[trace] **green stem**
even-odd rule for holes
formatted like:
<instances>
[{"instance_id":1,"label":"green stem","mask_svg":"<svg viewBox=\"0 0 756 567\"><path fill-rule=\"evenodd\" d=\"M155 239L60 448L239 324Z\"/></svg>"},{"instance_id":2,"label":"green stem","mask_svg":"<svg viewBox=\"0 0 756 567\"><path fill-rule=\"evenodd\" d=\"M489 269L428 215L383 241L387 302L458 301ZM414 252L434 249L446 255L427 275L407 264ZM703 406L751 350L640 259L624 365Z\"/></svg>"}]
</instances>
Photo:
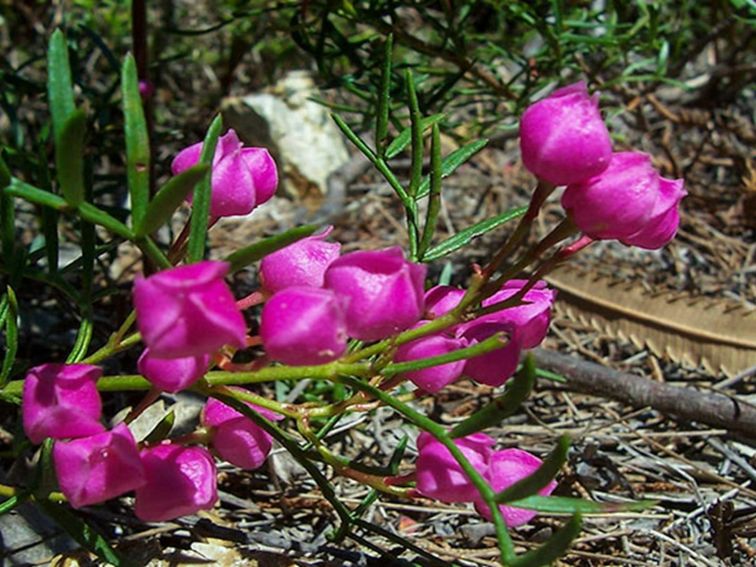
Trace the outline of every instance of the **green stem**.
<instances>
[{"instance_id":1,"label":"green stem","mask_svg":"<svg viewBox=\"0 0 756 567\"><path fill-rule=\"evenodd\" d=\"M496 494L480 473L473 467L465 456L449 436L445 428L395 398L388 393L352 377L341 377L339 381L353 388L369 393L387 405L392 407L420 428L428 432L447 448L473 484L491 511L499 545L502 563L506 565L511 564L515 557L514 545L508 532L505 523L495 499Z\"/></svg>"},{"instance_id":2,"label":"green stem","mask_svg":"<svg viewBox=\"0 0 756 567\"><path fill-rule=\"evenodd\" d=\"M520 220L515 230L505 242L497 253L484 269L487 278L491 277L503 260L516 251L529 233L533 222L536 218L544 202L553 191L556 186L540 180L532 196L527 210L525 214Z\"/></svg>"}]
</instances>

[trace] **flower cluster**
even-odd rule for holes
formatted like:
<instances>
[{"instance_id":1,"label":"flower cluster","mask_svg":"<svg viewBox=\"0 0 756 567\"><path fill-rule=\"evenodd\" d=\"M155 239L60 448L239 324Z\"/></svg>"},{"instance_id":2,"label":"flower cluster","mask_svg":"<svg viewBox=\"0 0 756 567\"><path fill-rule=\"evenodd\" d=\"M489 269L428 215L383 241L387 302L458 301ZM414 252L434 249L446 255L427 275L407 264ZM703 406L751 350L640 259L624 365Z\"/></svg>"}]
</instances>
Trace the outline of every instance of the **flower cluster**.
<instances>
[{"instance_id":1,"label":"flower cluster","mask_svg":"<svg viewBox=\"0 0 756 567\"><path fill-rule=\"evenodd\" d=\"M328 232L299 241L267 257L261 264L261 279L265 288L271 295L261 312L260 335L267 355L274 360L295 366L327 363L341 357L345 352L348 338L370 341L379 340L406 329L419 321L423 313L425 266L407 261L399 246L373 251L360 251L339 255L340 246L324 241Z\"/></svg>"},{"instance_id":2,"label":"flower cluster","mask_svg":"<svg viewBox=\"0 0 756 567\"><path fill-rule=\"evenodd\" d=\"M679 224L678 204L686 195L682 179L672 180L663 178L653 168L650 156L640 152L613 152L609 133L600 115L597 96L589 96L585 83L580 82L557 90L548 97L532 105L523 113L520 128L520 144L524 165L540 179L554 185L566 185L561 203L578 228L586 235L594 239L617 239L626 244L648 249L660 249L672 240Z\"/></svg>"},{"instance_id":3,"label":"flower cluster","mask_svg":"<svg viewBox=\"0 0 756 567\"><path fill-rule=\"evenodd\" d=\"M327 241L333 227L267 255L259 264L260 298L264 303L259 316L259 336L251 336L242 310L225 280L230 268L227 262L205 261L170 268L135 280L133 294L137 325L144 348L136 367L156 391L177 392L196 385L213 365L232 369L231 352L260 344L265 353L254 364L278 363L306 367L331 363L344 357L350 342L380 342L383 355L365 363L365 376L379 376L383 364L403 365L398 380L410 380L421 392L436 393L463 376L493 387L502 386L515 372L523 350L537 347L547 335L556 294L537 273L529 280L507 278L517 270L490 281L498 265L493 262L478 273L480 287L426 286L427 266L408 260L400 247L342 253L340 244ZM136 516L146 521L163 521L212 507L217 499L215 457L244 469L258 469L271 452L276 427L264 422L283 418L277 413L249 403L247 416L213 397L205 403L197 432L183 439L138 443L125 422L106 429L102 422L102 402L96 385L103 371L88 364L47 364L30 369L23 386L23 427L32 444L55 438L52 454L60 489L75 508L98 503L134 491ZM670 241L679 225L678 204L685 195L682 181L662 179L652 167L650 157L638 152L614 152L595 97L589 96L583 82L561 89L525 110L520 128L523 163L540 179L539 188L566 185L561 201L572 224L584 233L584 239L617 239L626 244L655 250ZM210 217L246 214L273 196L278 180L275 163L264 148L245 148L232 129L220 138L212 163ZM423 432L417 439L416 486L413 493L447 502L471 502L486 519L492 516L478 489L443 442ZM542 463L537 457L516 448L494 451L494 440L481 432L453 441L475 470L498 492L531 475ZM179 173L199 162L202 143L185 148L172 162L173 173ZM527 523L535 513L503 504L499 509L509 527ZM287 407L230 388L213 394L253 400L289 415ZM500 347L483 352L473 347L495 336L503 338ZM422 328L445 316L433 330L397 338L403 331ZM554 481L539 491L544 496L554 491ZM198 390L207 392L212 381L210 376ZM542 202L533 197L535 213ZM523 226L534 219L526 214Z\"/></svg>"},{"instance_id":4,"label":"flower cluster","mask_svg":"<svg viewBox=\"0 0 756 567\"><path fill-rule=\"evenodd\" d=\"M417 439L418 457L416 463L416 488L419 494L447 503L472 502L480 514L490 520L492 515L477 489L447 447L424 431ZM540 459L525 451L517 449L493 450L495 440L483 433L476 433L454 440L455 444L469 462L483 477L496 493L531 475L543 463ZM506 523L509 527L517 527L530 521L537 514L528 510L502 505L500 509ZM546 496L552 493L557 483L553 481L539 491L539 495Z\"/></svg>"}]
</instances>

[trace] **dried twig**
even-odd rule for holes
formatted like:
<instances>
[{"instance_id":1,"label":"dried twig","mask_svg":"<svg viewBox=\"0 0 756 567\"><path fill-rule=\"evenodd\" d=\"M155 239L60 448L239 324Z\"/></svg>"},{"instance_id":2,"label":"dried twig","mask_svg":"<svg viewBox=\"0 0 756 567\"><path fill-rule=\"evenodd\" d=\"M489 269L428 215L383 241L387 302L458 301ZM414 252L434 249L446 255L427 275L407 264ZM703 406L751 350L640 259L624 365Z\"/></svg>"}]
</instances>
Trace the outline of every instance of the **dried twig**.
<instances>
[{"instance_id":1,"label":"dried twig","mask_svg":"<svg viewBox=\"0 0 756 567\"><path fill-rule=\"evenodd\" d=\"M567 379L567 388L581 392L605 397L623 402L635 407L649 406L658 411L684 422L695 421L718 427L723 427L752 441L756 440L756 408L734 396L699 391L692 388L671 386L634 375L620 372L570 356L537 348L534 352L538 364L562 375Z\"/></svg>"}]
</instances>

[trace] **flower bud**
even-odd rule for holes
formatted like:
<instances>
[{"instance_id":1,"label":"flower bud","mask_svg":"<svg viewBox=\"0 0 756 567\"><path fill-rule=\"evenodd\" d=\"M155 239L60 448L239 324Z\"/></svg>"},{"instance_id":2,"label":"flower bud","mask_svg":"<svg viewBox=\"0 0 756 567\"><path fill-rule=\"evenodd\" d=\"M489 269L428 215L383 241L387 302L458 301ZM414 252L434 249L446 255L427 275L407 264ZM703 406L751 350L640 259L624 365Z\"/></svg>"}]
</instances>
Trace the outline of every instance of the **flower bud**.
<instances>
[{"instance_id":1,"label":"flower bud","mask_svg":"<svg viewBox=\"0 0 756 567\"><path fill-rule=\"evenodd\" d=\"M523 162L527 169L539 178L555 185L565 185L578 182L599 174L608 167L612 149L610 135L599 111L597 95L589 96L585 83L582 81L554 91L550 96L529 106L522 115L520 125L520 144Z\"/></svg>"},{"instance_id":2,"label":"flower bud","mask_svg":"<svg viewBox=\"0 0 756 567\"><path fill-rule=\"evenodd\" d=\"M211 355L207 354L191 357L164 359L154 357L149 349L145 349L139 359L137 364L139 373L149 380L153 385L161 390L173 393L188 388L207 373Z\"/></svg>"},{"instance_id":3,"label":"flower bud","mask_svg":"<svg viewBox=\"0 0 756 567\"><path fill-rule=\"evenodd\" d=\"M263 258L260 264L260 278L264 289L270 293L274 293L288 287L299 286L322 287L325 272L332 262L339 257L341 245L337 243L326 242L325 239L334 229L331 225L327 230L319 234L305 238Z\"/></svg>"},{"instance_id":4,"label":"flower bud","mask_svg":"<svg viewBox=\"0 0 756 567\"><path fill-rule=\"evenodd\" d=\"M201 447L189 447L169 443L142 450L140 456L144 467L146 483L136 489L135 514L143 521L160 522L212 508L218 498L217 489L216 469L213 458L207 450Z\"/></svg>"},{"instance_id":5,"label":"flower bud","mask_svg":"<svg viewBox=\"0 0 756 567\"><path fill-rule=\"evenodd\" d=\"M427 432L423 432L417 438L418 456L416 463L416 490L424 496L448 503L474 501L478 492L459 464L446 447ZM484 433L476 433L454 440L454 442L476 470L484 475L495 441Z\"/></svg>"},{"instance_id":6,"label":"flower bud","mask_svg":"<svg viewBox=\"0 0 756 567\"><path fill-rule=\"evenodd\" d=\"M59 485L63 493L74 508L100 503L119 496L144 484L145 480L144 470L134 438L126 424L120 423L109 431L65 442L59 441L54 444L52 455Z\"/></svg>"},{"instance_id":7,"label":"flower bud","mask_svg":"<svg viewBox=\"0 0 756 567\"><path fill-rule=\"evenodd\" d=\"M508 449L494 452L491 456L485 476L494 492L499 492L534 473L542 465L542 460L527 452L519 449ZM537 515L534 511L502 505L500 510L508 527L516 527L527 523ZM492 519L490 509L482 500L478 494L475 499L475 506L479 513L488 520ZM557 485L556 481L552 481L537 493L542 496L547 496L551 494Z\"/></svg>"},{"instance_id":8,"label":"flower bud","mask_svg":"<svg viewBox=\"0 0 756 567\"><path fill-rule=\"evenodd\" d=\"M210 216L215 218L224 216L245 215L261 204L270 199L275 192L278 181L276 165L266 148L245 148L232 128L218 141L212 164ZM203 146L201 142L185 148L175 157L172 164L172 171L175 176L198 163Z\"/></svg>"},{"instance_id":9,"label":"flower bud","mask_svg":"<svg viewBox=\"0 0 756 567\"><path fill-rule=\"evenodd\" d=\"M547 334L551 318L551 308L556 298L556 291L548 289L545 281L540 281L523 296L522 304L480 317L476 321L484 320L505 323L512 323L519 338L522 348L533 348L539 345ZM527 282L527 280L514 279L506 282L499 291L482 302L483 308L506 300L518 293Z\"/></svg>"},{"instance_id":10,"label":"flower bud","mask_svg":"<svg viewBox=\"0 0 756 567\"><path fill-rule=\"evenodd\" d=\"M623 239L622 242L628 245L632 245L651 250L663 247L673 239L677 231L680 220L678 208L680 202L687 194L683 187L683 179L671 180L659 177L660 195L652 212L649 221L641 230Z\"/></svg>"},{"instance_id":11,"label":"flower bud","mask_svg":"<svg viewBox=\"0 0 756 567\"><path fill-rule=\"evenodd\" d=\"M291 287L278 292L267 301L261 313L260 336L266 352L270 358L291 365L323 364L339 358L346 350L347 337L344 305L345 301L338 298L335 293L327 289L307 287Z\"/></svg>"},{"instance_id":12,"label":"flower bud","mask_svg":"<svg viewBox=\"0 0 756 567\"><path fill-rule=\"evenodd\" d=\"M228 271L228 263L213 261L205 261L162 271L146 278L136 279L134 286L134 302L138 326L144 342L154 358L175 358L194 357L212 353L225 344L243 348L246 343L246 324L230 290L223 279Z\"/></svg>"},{"instance_id":13,"label":"flower bud","mask_svg":"<svg viewBox=\"0 0 756 567\"><path fill-rule=\"evenodd\" d=\"M214 428L212 442L213 448L220 458L234 465L244 469L253 470L259 468L265 461L272 447L272 439L270 435L248 418L236 410L214 398L210 398L203 409L201 417L203 425ZM284 418L269 410L247 403L247 405L268 420L276 421Z\"/></svg>"},{"instance_id":14,"label":"flower bud","mask_svg":"<svg viewBox=\"0 0 756 567\"><path fill-rule=\"evenodd\" d=\"M460 289L452 286L443 286L439 285L428 290L425 294L425 310L426 314L433 318L437 318L448 313L458 306L465 294L465 290Z\"/></svg>"},{"instance_id":15,"label":"flower bud","mask_svg":"<svg viewBox=\"0 0 756 567\"><path fill-rule=\"evenodd\" d=\"M465 347L466 341L445 336L440 334L426 336L399 346L394 357L394 362L407 362L447 354ZM405 372L404 376L410 380L419 388L430 393L435 393L458 379L461 375L466 361L460 360L423 369Z\"/></svg>"},{"instance_id":16,"label":"flower bud","mask_svg":"<svg viewBox=\"0 0 756 567\"><path fill-rule=\"evenodd\" d=\"M22 413L24 431L32 443L39 444L47 437L58 439L84 437L102 432L105 428L100 422L102 408L101 399L95 384L102 374L101 368L84 364L45 364L31 369L27 374L23 384Z\"/></svg>"},{"instance_id":17,"label":"flower bud","mask_svg":"<svg viewBox=\"0 0 756 567\"><path fill-rule=\"evenodd\" d=\"M677 205L684 194L681 181L671 181L660 177L653 167L649 155L638 152L618 152L613 154L608 169L601 174L581 182L569 185L562 196L562 204L578 227L587 235L595 239L618 239L625 242L637 237L637 242L644 243L644 237L650 240L645 244L662 245L674 234L679 218L676 214Z\"/></svg>"},{"instance_id":18,"label":"flower bud","mask_svg":"<svg viewBox=\"0 0 756 567\"><path fill-rule=\"evenodd\" d=\"M496 387L500 386L513 375L518 365L522 346L520 337L512 323L481 320L474 320L458 329L458 336L467 341L470 347L489 338L497 333L504 333L509 336L502 339L507 341L503 347L496 349L485 354L467 359L464 369L463 374L481 383Z\"/></svg>"},{"instance_id":19,"label":"flower bud","mask_svg":"<svg viewBox=\"0 0 756 567\"><path fill-rule=\"evenodd\" d=\"M391 247L382 250L353 252L342 256L333 262L326 272L324 277L325 287L332 290L340 297L345 297L349 299L346 309L346 323L349 336L366 341L378 340L408 328L420 319L424 306L424 280L427 268L423 265L406 261L400 247Z\"/></svg>"},{"instance_id":20,"label":"flower bud","mask_svg":"<svg viewBox=\"0 0 756 567\"><path fill-rule=\"evenodd\" d=\"M248 419L242 413L222 402L214 398L208 398L201 414L201 422L206 427L217 427L229 421L241 418ZM263 408L249 402L245 402L246 405L267 419L273 421L283 420L283 416L265 408ZM244 388L234 387L228 387L231 389L244 392Z\"/></svg>"}]
</instances>

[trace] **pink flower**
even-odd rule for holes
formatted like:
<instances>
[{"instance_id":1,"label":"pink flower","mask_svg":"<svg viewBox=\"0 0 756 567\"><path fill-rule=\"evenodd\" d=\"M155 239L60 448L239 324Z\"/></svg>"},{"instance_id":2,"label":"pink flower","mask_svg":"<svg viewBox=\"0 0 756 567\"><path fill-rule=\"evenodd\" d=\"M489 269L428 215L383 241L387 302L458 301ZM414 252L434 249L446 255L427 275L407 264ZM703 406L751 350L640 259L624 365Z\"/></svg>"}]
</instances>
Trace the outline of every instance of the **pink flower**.
<instances>
[{"instance_id":1,"label":"pink flower","mask_svg":"<svg viewBox=\"0 0 756 567\"><path fill-rule=\"evenodd\" d=\"M465 340L447 337L442 334L434 334L400 345L394 357L395 362L407 362L447 354L458 350L466 346ZM466 360L457 361L404 373L407 378L424 391L431 393L435 393L458 379L461 376ZM418 326L426 323L422 322Z\"/></svg>"},{"instance_id":2,"label":"pink flower","mask_svg":"<svg viewBox=\"0 0 756 567\"><path fill-rule=\"evenodd\" d=\"M426 266L406 261L400 247L392 247L381 250L353 252L342 256L333 262L326 272L324 277L325 287L335 292L338 296L348 298L349 302L346 308L346 323L349 336L366 341L378 340L408 328L420 319L424 308L424 280L426 273Z\"/></svg>"},{"instance_id":3,"label":"pink flower","mask_svg":"<svg viewBox=\"0 0 756 567\"><path fill-rule=\"evenodd\" d=\"M213 398L208 398L201 415L202 424L207 427L218 427L229 421L241 418L248 419L240 412L217 399ZM249 402L245 402L246 405L267 419L273 421L283 420L283 416L268 409L260 407ZM237 387L229 387L232 389L244 392L244 389Z\"/></svg>"},{"instance_id":4,"label":"pink flower","mask_svg":"<svg viewBox=\"0 0 756 567\"><path fill-rule=\"evenodd\" d=\"M187 447L169 443L142 450L140 456L145 472L146 483L136 489L135 513L142 521L160 522L212 508L217 500L216 470L213 458L207 450L201 447Z\"/></svg>"},{"instance_id":5,"label":"pink flower","mask_svg":"<svg viewBox=\"0 0 756 567\"><path fill-rule=\"evenodd\" d=\"M341 245L337 243L326 242L324 239L332 232L333 227L329 226L324 232L303 239L263 258L260 264L260 277L264 288L269 292L273 293L292 286L301 286L322 287L325 271L335 259L339 257Z\"/></svg>"},{"instance_id":6,"label":"pink flower","mask_svg":"<svg viewBox=\"0 0 756 567\"><path fill-rule=\"evenodd\" d=\"M485 476L494 491L499 492L534 473L542 465L542 460L527 452L519 449L508 449L494 452L490 459ZM500 510L508 527L516 527L527 523L536 516L536 512L524 509L501 505ZM475 499L476 508L480 514L489 520L492 519L489 507L483 502L478 494ZM546 496L550 495L558 484L552 480L548 485L538 492L539 495Z\"/></svg>"},{"instance_id":7,"label":"pink flower","mask_svg":"<svg viewBox=\"0 0 756 567\"><path fill-rule=\"evenodd\" d=\"M524 165L537 177L555 185L564 185L578 182L599 174L608 167L612 148L609 133L600 115L597 94L592 97L588 94L586 84L582 81L554 91L550 96L531 105L523 113L520 124L520 145Z\"/></svg>"},{"instance_id":8,"label":"pink flower","mask_svg":"<svg viewBox=\"0 0 756 567\"><path fill-rule=\"evenodd\" d=\"M417 438L418 456L416 463L416 490L424 496L444 502L467 502L475 500L478 492L448 449L427 432L423 432ZM475 433L453 441L477 471L484 475L495 441L490 437L482 433Z\"/></svg>"},{"instance_id":9,"label":"pink flower","mask_svg":"<svg viewBox=\"0 0 756 567\"><path fill-rule=\"evenodd\" d=\"M53 445L53 460L59 485L63 493L74 508L100 503L118 496L142 486L145 481L145 473L134 438L127 426L122 423L117 425L110 431L95 434L88 437L65 442L59 441Z\"/></svg>"},{"instance_id":10,"label":"pink flower","mask_svg":"<svg viewBox=\"0 0 756 567\"><path fill-rule=\"evenodd\" d=\"M203 376L207 371L212 355L206 354L190 357L165 359L153 357L150 349L145 349L137 362L139 373L149 380L156 387L167 392L176 392L188 388Z\"/></svg>"},{"instance_id":11,"label":"pink flower","mask_svg":"<svg viewBox=\"0 0 756 567\"><path fill-rule=\"evenodd\" d=\"M474 320L460 328L458 332L459 337L467 341L470 347L489 338L497 333L506 333L509 337L506 345L482 355L477 356L467 359L463 374L481 383L493 386L500 386L513 375L519 362L522 345L520 336L515 325L509 322L488 321L484 320Z\"/></svg>"},{"instance_id":12,"label":"pink flower","mask_svg":"<svg viewBox=\"0 0 756 567\"><path fill-rule=\"evenodd\" d=\"M587 235L595 239L618 239L627 243L638 243L646 248L662 247L673 236L678 224L677 205L685 194L681 180L674 181L661 178L652 166L650 156L639 152L618 152L613 154L609 167L601 174L567 187L562 198L562 204L578 227Z\"/></svg>"},{"instance_id":13,"label":"pink flower","mask_svg":"<svg viewBox=\"0 0 756 567\"><path fill-rule=\"evenodd\" d=\"M290 287L276 293L266 302L261 314L260 335L267 354L270 358L291 365L302 365L327 363L340 357L346 350L347 336L346 317L344 309L345 300L340 299L332 290L308 287Z\"/></svg>"},{"instance_id":14,"label":"pink flower","mask_svg":"<svg viewBox=\"0 0 756 567\"><path fill-rule=\"evenodd\" d=\"M256 207L270 199L275 192L278 181L276 165L266 148L245 148L232 128L218 140L212 166L212 187L210 211L210 217L218 217L248 214ZM172 173L176 175L198 163L203 145L201 141L186 148L175 157L172 164Z\"/></svg>"},{"instance_id":15,"label":"pink flower","mask_svg":"<svg viewBox=\"0 0 756 567\"><path fill-rule=\"evenodd\" d=\"M474 321L490 321L511 323L516 328L522 348L533 348L539 345L547 334L551 318L551 308L556 298L556 291L548 289L545 281L540 281L524 295L522 304L480 317ZM508 299L518 293L527 282L527 280L514 279L506 282L499 291L482 302L482 307L487 307Z\"/></svg>"},{"instance_id":16,"label":"pink flower","mask_svg":"<svg viewBox=\"0 0 756 567\"><path fill-rule=\"evenodd\" d=\"M650 216L648 223L640 230L622 240L624 244L637 246L646 249L658 249L669 243L675 236L680 220L678 208L680 202L687 194L683 187L683 179L671 180L659 177L660 194Z\"/></svg>"},{"instance_id":17,"label":"pink flower","mask_svg":"<svg viewBox=\"0 0 756 567\"><path fill-rule=\"evenodd\" d=\"M154 358L175 358L194 357L211 353L227 343L242 348L246 343L246 324L230 290L223 278L228 271L228 263L204 260L198 263L169 269L145 278L137 279L134 285L134 302L138 326L144 342Z\"/></svg>"},{"instance_id":18,"label":"pink flower","mask_svg":"<svg viewBox=\"0 0 756 567\"><path fill-rule=\"evenodd\" d=\"M105 428L100 422L102 407L96 383L103 373L99 367L83 364L45 364L31 369L27 374L23 384L22 407L23 426L27 436L33 443L38 444L48 437L59 439L84 437L102 432Z\"/></svg>"},{"instance_id":19,"label":"pink flower","mask_svg":"<svg viewBox=\"0 0 756 567\"><path fill-rule=\"evenodd\" d=\"M203 409L202 416L202 421L205 426L214 428L212 441L213 447L219 457L232 464L241 468L251 470L259 468L265 461L272 447L272 439L270 435L244 415L216 399L210 398ZM269 420L280 420L284 417L269 410L248 403L246 404Z\"/></svg>"},{"instance_id":20,"label":"pink flower","mask_svg":"<svg viewBox=\"0 0 756 567\"><path fill-rule=\"evenodd\" d=\"M448 313L458 306L465 294L465 290L450 286L436 286L425 292L425 310L427 314L433 318L437 318Z\"/></svg>"}]
</instances>

